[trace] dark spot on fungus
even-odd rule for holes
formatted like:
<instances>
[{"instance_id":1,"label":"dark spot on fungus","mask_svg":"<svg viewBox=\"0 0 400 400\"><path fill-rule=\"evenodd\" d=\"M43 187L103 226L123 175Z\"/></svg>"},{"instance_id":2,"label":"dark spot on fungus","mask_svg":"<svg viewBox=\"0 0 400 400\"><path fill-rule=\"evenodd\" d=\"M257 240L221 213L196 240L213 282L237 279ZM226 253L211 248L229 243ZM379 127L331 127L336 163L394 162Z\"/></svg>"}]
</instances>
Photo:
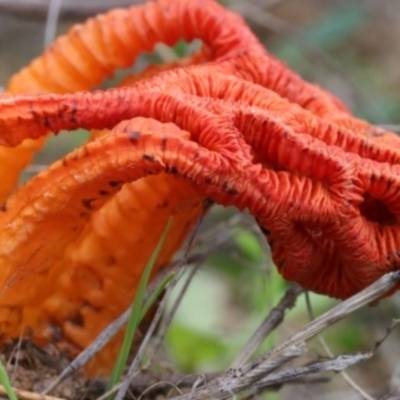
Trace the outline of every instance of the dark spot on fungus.
<instances>
[{"instance_id":1,"label":"dark spot on fungus","mask_svg":"<svg viewBox=\"0 0 400 400\"><path fill-rule=\"evenodd\" d=\"M74 325L79 327L83 327L84 325L84 320L80 312L78 312L72 316L68 319L69 322Z\"/></svg>"},{"instance_id":2,"label":"dark spot on fungus","mask_svg":"<svg viewBox=\"0 0 400 400\"><path fill-rule=\"evenodd\" d=\"M147 154L143 154L142 158L147 161L149 161L153 162L154 160L154 156L149 155Z\"/></svg>"},{"instance_id":3,"label":"dark spot on fungus","mask_svg":"<svg viewBox=\"0 0 400 400\"><path fill-rule=\"evenodd\" d=\"M178 172L179 171L175 168L177 167L174 167L166 166L166 172L171 174L176 175Z\"/></svg>"},{"instance_id":4,"label":"dark spot on fungus","mask_svg":"<svg viewBox=\"0 0 400 400\"><path fill-rule=\"evenodd\" d=\"M284 134L284 138L287 139L288 137L288 133L285 129Z\"/></svg>"},{"instance_id":5,"label":"dark spot on fungus","mask_svg":"<svg viewBox=\"0 0 400 400\"><path fill-rule=\"evenodd\" d=\"M169 202L168 200L164 200L163 202L159 204L159 207L162 208L167 208L169 206Z\"/></svg>"},{"instance_id":6,"label":"dark spot on fungus","mask_svg":"<svg viewBox=\"0 0 400 400\"><path fill-rule=\"evenodd\" d=\"M111 180L110 182L109 180L109 185L110 187L114 187L118 186L124 182L120 181Z\"/></svg>"},{"instance_id":7,"label":"dark spot on fungus","mask_svg":"<svg viewBox=\"0 0 400 400\"><path fill-rule=\"evenodd\" d=\"M50 130L51 128L49 118L47 115L44 115L42 116L43 124L46 128Z\"/></svg>"},{"instance_id":8,"label":"dark spot on fungus","mask_svg":"<svg viewBox=\"0 0 400 400\"><path fill-rule=\"evenodd\" d=\"M222 189L229 194L233 195L236 194L237 194L237 189L233 187L229 187L227 181L225 181L222 185Z\"/></svg>"},{"instance_id":9,"label":"dark spot on fungus","mask_svg":"<svg viewBox=\"0 0 400 400\"><path fill-rule=\"evenodd\" d=\"M136 144L138 140L141 136L141 133L138 131L134 131L132 132L128 135L128 136L131 143Z\"/></svg>"},{"instance_id":10,"label":"dark spot on fungus","mask_svg":"<svg viewBox=\"0 0 400 400\"><path fill-rule=\"evenodd\" d=\"M96 198L90 198L86 199L82 199L82 201L81 202L84 207L88 209L92 209L92 202L96 200Z\"/></svg>"},{"instance_id":11,"label":"dark spot on fungus","mask_svg":"<svg viewBox=\"0 0 400 400\"><path fill-rule=\"evenodd\" d=\"M162 152L165 152L166 150L167 143L168 139L167 137L163 137L161 144L162 148Z\"/></svg>"},{"instance_id":12,"label":"dark spot on fungus","mask_svg":"<svg viewBox=\"0 0 400 400\"><path fill-rule=\"evenodd\" d=\"M0 207L0 211L2 212L6 212L7 210L7 204L5 201Z\"/></svg>"},{"instance_id":13,"label":"dark spot on fungus","mask_svg":"<svg viewBox=\"0 0 400 400\"><path fill-rule=\"evenodd\" d=\"M76 117L77 111L77 102L74 100L72 100L72 106L70 114L70 118L69 119L71 123L76 123L77 121Z\"/></svg>"},{"instance_id":14,"label":"dark spot on fungus","mask_svg":"<svg viewBox=\"0 0 400 400\"><path fill-rule=\"evenodd\" d=\"M99 193L101 196L105 196L110 195L110 194L111 193L106 190L101 190L103 189L99 190Z\"/></svg>"}]
</instances>

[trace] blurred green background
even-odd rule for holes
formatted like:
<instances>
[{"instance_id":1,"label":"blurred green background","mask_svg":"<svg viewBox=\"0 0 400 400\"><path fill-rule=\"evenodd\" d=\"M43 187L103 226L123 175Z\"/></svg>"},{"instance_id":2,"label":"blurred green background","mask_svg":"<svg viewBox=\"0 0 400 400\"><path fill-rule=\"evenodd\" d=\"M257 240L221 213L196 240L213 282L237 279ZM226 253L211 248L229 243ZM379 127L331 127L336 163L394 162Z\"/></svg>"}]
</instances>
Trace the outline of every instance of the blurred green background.
<instances>
[{"instance_id":1,"label":"blurred green background","mask_svg":"<svg viewBox=\"0 0 400 400\"><path fill-rule=\"evenodd\" d=\"M282 59L308 80L317 82L334 93L350 106L356 114L378 124L399 124L400 96L400 25L398 20L400 13L400 1L394 0L271 0L233 1L225 0L225 4L243 14L254 31L270 52ZM200 232L200 250L207 251L207 244L221 237L227 237L226 243L210 255L188 291L168 332L165 345L165 353L174 369L190 373L204 371L218 371L226 369L234 357L263 318L284 293L287 285L276 272L269 257L268 247L253 222L246 215L238 216L236 210L226 210L216 207L206 218ZM33 8L29 4L21 10L18 1L0 1L0 85L5 86L8 78L41 52L44 42L48 2ZM326 332L324 337L335 354L368 351L384 333L391 320L399 315L400 300L397 295L372 307L361 310ZM348 372L360 386L374 398L400 398L400 334L395 330L371 360L353 368ZM355 399L362 398L338 375L330 375L330 382L322 384L287 385L280 392L263 395L262 399ZM24 175L25 179L46 165L77 146L88 136L83 131L50 139L45 149L37 156L34 166ZM66 32L69 26L84 19L86 13L113 7L118 1L86 0L84 9L79 9L79 2L63 0L69 11L61 15L56 27L56 35ZM310 321L303 295L279 329L265 342L263 349L269 348ZM313 309L316 316L336 303L323 296L310 295ZM316 339L311 342L306 360L327 356ZM138 70L157 57L148 56L138 60ZM175 53L186 53L190 48L180 44Z\"/></svg>"}]
</instances>

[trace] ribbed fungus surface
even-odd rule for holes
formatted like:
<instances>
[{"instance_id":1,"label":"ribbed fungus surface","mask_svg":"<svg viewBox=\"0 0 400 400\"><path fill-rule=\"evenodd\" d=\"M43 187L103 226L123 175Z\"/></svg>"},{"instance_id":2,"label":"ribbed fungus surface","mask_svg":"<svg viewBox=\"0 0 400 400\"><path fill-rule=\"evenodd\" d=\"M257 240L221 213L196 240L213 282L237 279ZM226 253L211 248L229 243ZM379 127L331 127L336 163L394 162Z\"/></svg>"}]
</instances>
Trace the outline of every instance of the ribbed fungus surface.
<instances>
[{"instance_id":1,"label":"ribbed fungus surface","mask_svg":"<svg viewBox=\"0 0 400 400\"><path fill-rule=\"evenodd\" d=\"M119 9L89 20L59 39L41 56L10 80L7 94L0 97L0 154L1 169L0 250L0 331L4 337L18 337L24 327L32 329L37 340L52 340L74 353L89 345L96 335L129 305L136 289L140 275L170 215L174 215L174 224L157 264L157 270L170 260L202 212L208 198L219 204L248 210L257 221L271 246L274 262L284 277L316 292L340 298L346 298L367 286L387 272L398 269L400 258L400 139L353 116L341 102L320 87L307 83L264 49L239 16L226 10L212 1L160 0L124 10ZM130 66L141 52L150 51L158 41L172 45L182 38L188 41L198 38L204 43L201 51L181 62L152 67L125 81L123 86L105 91L88 92L117 68ZM18 175L49 133L77 128L96 129L90 141L13 191ZM106 372L115 357L117 339L100 356L90 369L92 373Z\"/></svg>"}]
</instances>

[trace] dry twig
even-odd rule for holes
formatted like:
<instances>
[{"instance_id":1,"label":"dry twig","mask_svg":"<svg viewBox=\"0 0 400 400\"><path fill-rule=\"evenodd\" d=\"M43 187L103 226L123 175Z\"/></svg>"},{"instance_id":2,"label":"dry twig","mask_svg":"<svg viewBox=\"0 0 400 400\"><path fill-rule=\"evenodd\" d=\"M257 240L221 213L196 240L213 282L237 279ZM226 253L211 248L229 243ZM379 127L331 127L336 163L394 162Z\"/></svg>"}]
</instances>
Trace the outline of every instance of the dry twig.
<instances>
[{"instance_id":1,"label":"dry twig","mask_svg":"<svg viewBox=\"0 0 400 400\"><path fill-rule=\"evenodd\" d=\"M371 396L359 385L354 381L346 371L341 371L340 373L344 379L363 399L368 400L376 400ZM331 359L334 355L330 348L321 334L318 334L318 338L325 352ZM306 302L309 315L311 320L315 319L312 308L308 291L306 294Z\"/></svg>"},{"instance_id":2,"label":"dry twig","mask_svg":"<svg viewBox=\"0 0 400 400\"><path fill-rule=\"evenodd\" d=\"M13 390L19 400L63 400L63 399L56 397L49 396L29 391L13 388ZM0 396L7 396L7 392L4 387L0 384Z\"/></svg>"},{"instance_id":3,"label":"dry twig","mask_svg":"<svg viewBox=\"0 0 400 400\"><path fill-rule=\"evenodd\" d=\"M285 312L293 307L298 297L304 290L297 284L291 284L285 294L277 305L269 313L266 318L252 336L237 356L231 365L232 369L238 368L246 362L271 332L275 329L283 322L284 318Z\"/></svg>"},{"instance_id":4,"label":"dry twig","mask_svg":"<svg viewBox=\"0 0 400 400\"><path fill-rule=\"evenodd\" d=\"M271 365L278 363L285 357L290 349L296 349L303 343L356 310L379 298L400 280L400 270L386 275L359 293L334 307L324 314L308 324L301 330L268 352L240 368L230 370L224 375L214 380L203 387L193 391L190 395L184 395L176 398L182 400L225 399L237 393L266 386L271 382L284 381L307 374L330 370L341 371L349 366L373 356L373 351L366 354L347 356L340 356L332 360L303 367L277 373L273 375L267 375L271 370Z\"/></svg>"}]
</instances>

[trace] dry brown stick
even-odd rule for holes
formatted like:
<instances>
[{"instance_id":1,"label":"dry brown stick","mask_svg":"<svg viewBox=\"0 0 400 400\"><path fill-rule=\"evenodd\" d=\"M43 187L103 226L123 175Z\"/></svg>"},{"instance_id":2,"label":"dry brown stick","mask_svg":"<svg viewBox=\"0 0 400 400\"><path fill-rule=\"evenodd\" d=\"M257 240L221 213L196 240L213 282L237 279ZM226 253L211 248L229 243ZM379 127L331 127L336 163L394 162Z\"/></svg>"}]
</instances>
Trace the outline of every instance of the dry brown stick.
<instances>
[{"instance_id":1,"label":"dry brown stick","mask_svg":"<svg viewBox=\"0 0 400 400\"><path fill-rule=\"evenodd\" d=\"M198 382L200 375L202 375L201 379L206 382L207 382L221 375L221 373L198 374L188 375L183 375L167 372L162 372L159 373L140 374L142 375L135 377L135 381L131 382L129 390L136 395L143 395L145 390L147 395L153 392L151 391L164 392L162 391L168 392L171 387L182 389L192 388ZM107 386L107 379L95 379L88 382L85 388L86 393L90 398L95 397L103 396L105 390ZM299 378L286 383L295 384L310 384L325 383L329 381L328 377L320 376L322 377ZM268 386L267 391L274 391L278 390L283 386L280 384ZM169 398L170 398L170 395L164 394Z\"/></svg>"},{"instance_id":2,"label":"dry brown stick","mask_svg":"<svg viewBox=\"0 0 400 400\"><path fill-rule=\"evenodd\" d=\"M190 393L181 396L175 397L172 399L187 400L197 400L214 399L212 400L227 398L233 396L235 393L235 379L228 381L220 377L219 377L203 387L194 390ZM303 354L305 350L305 344L303 343L288 348L275 359L270 361L265 367L267 372L270 372Z\"/></svg>"},{"instance_id":3,"label":"dry brown stick","mask_svg":"<svg viewBox=\"0 0 400 400\"><path fill-rule=\"evenodd\" d=\"M279 390L283 385L288 383L295 384L304 383L308 384L326 382L327 377L304 378L304 375L332 370L336 372L342 372L343 369L353 364L364 360L370 357L399 323L400 320L394 320L388 328L384 336L378 341L370 352L360 355L344 356L340 356L326 362L317 362L303 367L291 369L272 374L261 380L252 387L251 391ZM193 386L198 379L198 374L194 375L184 376L174 373L168 373L159 375L143 376L138 376L130 386L130 390L136 393L153 385L153 389L167 389L172 386L184 388ZM100 387L96 389L100 392L105 387L106 381L103 380L92 383ZM207 381L221 375L217 373L206 374L202 380ZM275 362L271 370L279 366L279 362ZM292 356L301 354L301 352L292 354Z\"/></svg>"},{"instance_id":4,"label":"dry brown stick","mask_svg":"<svg viewBox=\"0 0 400 400\"><path fill-rule=\"evenodd\" d=\"M377 341L376 342L372 351L376 351L387 338L391 333L400 323L400 319L393 319L391 323L386 329L386 331L382 338Z\"/></svg>"},{"instance_id":5,"label":"dry brown stick","mask_svg":"<svg viewBox=\"0 0 400 400\"><path fill-rule=\"evenodd\" d=\"M56 397L49 396L37 393L19 389L15 388L13 388L13 390L16 396L19 400L63 400L63 399ZM7 392L4 386L0 385L0 396L7 396Z\"/></svg>"},{"instance_id":6,"label":"dry brown stick","mask_svg":"<svg viewBox=\"0 0 400 400\"><path fill-rule=\"evenodd\" d=\"M369 352L364 354L348 355L342 355L330 360L321 362L317 362L304 366L274 373L259 381L253 384L251 390L259 391L260 389L268 387L270 385L283 384L293 379L297 379L300 377L304 377L310 374L314 374L329 371L340 372L355 364L369 359L373 354ZM216 397L215 400L223 399L223 397ZM184 400L183 398L179 400Z\"/></svg>"},{"instance_id":7,"label":"dry brown stick","mask_svg":"<svg viewBox=\"0 0 400 400\"><path fill-rule=\"evenodd\" d=\"M229 381L223 381L219 378L211 384L187 394L175 397L171 400L206 400L210 399L217 400L222 400L230 398L239 392L248 394L252 392L258 392L270 386L281 385L289 381L312 374L329 371L339 372L359 362L364 361L372 356L371 352L364 354L346 355L339 356L332 360L321 362L316 362L309 365L277 372L269 375L249 385L243 385L240 378L233 379ZM280 358L285 355L286 351L278 357ZM269 372L268 367L264 372Z\"/></svg>"},{"instance_id":8,"label":"dry brown stick","mask_svg":"<svg viewBox=\"0 0 400 400\"><path fill-rule=\"evenodd\" d=\"M261 344L272 331L283 322L284 318L285 312L293 307L298 297L304 290L299 285L292 283L287 290L282 298L279 302L276 307L273 308L239 353L231 364L232 369L238 368L246 362L254 353Z\"/></svg>"},{"instance_id":9,"label":"dry brown stick","mask_svg":"<svg viewBox=\"0 0 400 400\"><path fill-rule=\"evenodd\" d=\"M15 352L15 359L18 360L20 352L24 334L24 329L22 329L19 336L17 344L12 351L7 362L7 370L11 370L11 367L12 369L12 373L10 375L10 380L12 384L14 381L18 366L18 362L15 363L13 367L12 368L11 366L11 360L13 357Z\"/></svg>"},{"instance_id":10,"label":"dry brown stick","mask_svg":"<svg viewBox=\"0 0 400 400\"><path fill-rule=\"evenodd\" d=\"M387 328L385 334L376 342L371 350L367 353L349 356L337 356L335 359L332 355L332 361L339 361L331 364L335 368L335 363L337 369L333 368L323 369L326 368L327 364L320 366L323 363L316 363L312 364L313 369L317 369L316 371L308 371L308 367L301 367L307 369L305 375L311 372L312 373L324 372L330 370L343 374L346 368L351 365L367 359L373 356L376 351L387 338L391 333L400 323L400 319L393 319L391 323ZM285 379L278 379L280 384L286 383L293 375L294 370L290 370L286 371L282 371L282 377L285 377ZM274 380L274 376L270 375L259 382L261 388L266 388L265 384L270 384ZM344 364L348 362L352 363L346 367ZM279 376L281 373L273 374L279 378ZM298 376L303 376L299 370L300 375ZM318 370L321 367L323 368L319 371ZM257 387L258 383L254 386Z\"/></svg>"},{"instance_id":11,"label":"dry brown stick","mask_svg":"<svg viewBox=\"0 0 400 400\"><path fill-rule=\"evenodd\" d=\"M270 370L271 364L276 358L280 359L287 350L304 342L315 336L320 332L342 319L354 311L379 298L399 282L400 278L400 270L386 275L362 291L339 304L313 321L308 324L301 330L273 349L267 352L253 361L240 368L234 369L229 371L224 375L214 380L204 387L191 393L190 397L180 396L175 399L184 400L219 399L224 399L255 386L261 381L266 382L271 382L271 376L265 377ZM345 368L338 369L340 365L346 367L367 358L371 356L372 352L365 355L348 357L338 357L333 361L327 362L326 366L330 366L338 371ZM294 377L298 377L297 373L290 376ZM304 371L312 371L312 368ZM334 361L340 364L332 363Z\"/></svg>"},{"instance_id":12,"label":"dry brown stick","mask_svg":"<svg viewBox=\"0 0 400 400\"><path fill-rule=\"evenodd\" d=\"M259 357L241 369L240 373L245 374L251 371L250 375L256 374L257 368L262 367L263 363L268 361L280 353L286 348L308 340L332 325L350 314L354 311L364 306L381 297L400 281L400 271L396 271L385 275L374 283L355 295L340 303L324 314L307 324L304 328L270 351Z\"/></svg>"},{"instance_id":13,"label":"dry brown stick","mask_svg":"<svg viewBox=\"0 0 400 400\"><path fill-rule=\"evenodd\" d=\"M376 400L371 396L359 385L355 382L345 370L340 372L340 373L344 380L365 400ZM334 358L334 355L330 348L321 334L317 335L317 336L325 352L330 358ZM305 293L307 307L310 318L310 320L314 320L315 318L312 308L310 297L308 292Z\"/></svg>"},{"instance_id":14,"label":"dry brown stick","mask_svg":"<svg viewBox=\"0 0 400 400\"><path fill-rule=\"evenodd\" d=\"M247 395L254 394L267 389L271 386L276 387L280 387L284 384L294 379L298 380L310 374L314 374L328 371L341 372L350 366L370 358L387 337L400 322L400 320L394 320L383 337L377 342L372 350L364 354L348 355L343 355L336 357L329 361L315 362L306 366L299 367L277 372L269 375L252 384L250 388L243 389ZM219 393L208 390L201 394L199 389L198 393L193 392L189 394L176 397L172 400L203 400L211 398L214 400L222 400L231 396L235 391L227 386L224 389L229 389L229 393ZM275 364L278 364L277 359Z\"/></svg>"}]
</instances>

